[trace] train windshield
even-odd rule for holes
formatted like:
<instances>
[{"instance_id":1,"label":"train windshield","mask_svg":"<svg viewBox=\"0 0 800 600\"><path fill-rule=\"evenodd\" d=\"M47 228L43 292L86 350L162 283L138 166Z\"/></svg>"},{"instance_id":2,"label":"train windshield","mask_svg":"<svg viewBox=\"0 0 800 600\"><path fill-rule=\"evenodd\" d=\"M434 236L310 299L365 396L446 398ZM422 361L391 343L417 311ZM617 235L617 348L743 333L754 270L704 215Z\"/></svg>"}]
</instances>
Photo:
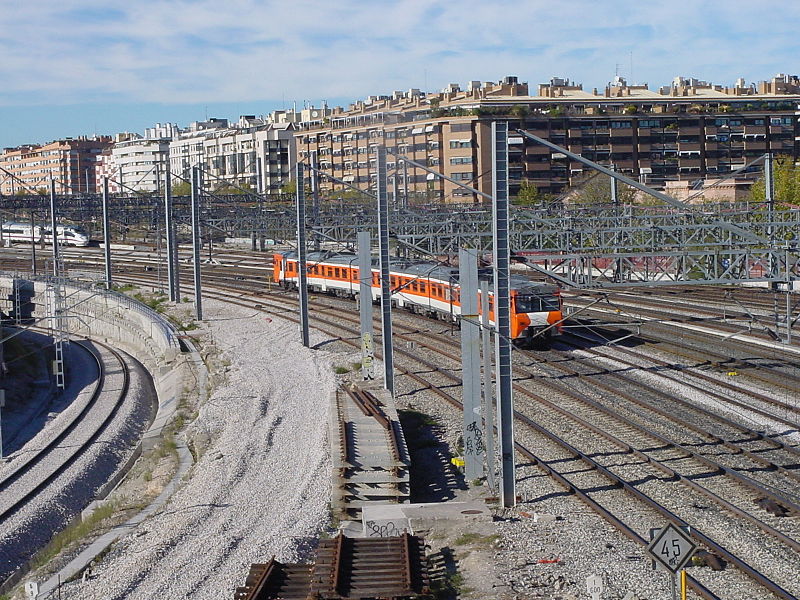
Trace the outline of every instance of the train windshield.
<instances>
[{"instance_id":1,"label":"train windshield","mask_svg":"<svg viewBox=\"0 0 800 600\"><path fill-rule=\"evenodd\" d=\"M516 295L516 311L522 313L529 313L555 311L559 311L559 302L557 296Z\"/></svg>"}]
</instances>

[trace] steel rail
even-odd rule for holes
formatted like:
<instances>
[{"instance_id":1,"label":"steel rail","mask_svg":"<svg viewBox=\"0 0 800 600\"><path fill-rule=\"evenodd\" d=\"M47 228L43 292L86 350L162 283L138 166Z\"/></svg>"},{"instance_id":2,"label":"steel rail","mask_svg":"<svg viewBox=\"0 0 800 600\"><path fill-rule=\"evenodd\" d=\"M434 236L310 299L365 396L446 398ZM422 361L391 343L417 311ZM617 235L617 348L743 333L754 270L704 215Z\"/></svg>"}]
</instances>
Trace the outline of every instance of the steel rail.
<instances>
[{"instance_id":1,"label":"steel rail","mask_svg":"<svg viewBox=\"0 0 800 600\"><path fill-rule=\"evenodd\" d=\"M111 410L83 444L71 450L67 457L45 477L8 507L0 513L0 524L4 523L10 515L16 512L67 470L78 458L92 446L106 429L116 415L127 396L130 383L130 372L127 364L120 354L114 349L104 344L92 341L103 346L119 361L123 375L123 385ZM39 462L74 430L94 406L104 391L101 384L95 391L92 400L63 432L48 442L43 450L35 455L32 461L27 461L23 470L14 472L12 480L17 480ZM9 478L4 479L2 489L7 488L10 483ZM101 368L101 380L105 381L105 370ZM72 343L81 343L76 340Z\"/></svg>"},{"instance_id":2,"label":"steel rail","mask_svg":"<svg viewBox=\"0 0 800 600\"><path fill-rule=\"evenodd\" d=\"M541 429L540 433L548 437L576 456L587 462L593 469L609 478L639 500L678 526L687 525L682 519L613 474L587 456L583 455L567 442L548 432L526 417L516 412L515 418L537 430ZM794 596L734 555L726 549L695 529L693 535L708 547L718 552L754 581L786 600L797 600ZM460 406L460 402L434 385L406 369L399 369L405 374L441 396L451 398L455 406ZM440 369L435 365L404 350L397 350L398 354L406 355L414 361L436 370L441 375L454 380L458 378ZM719 598L690 576L690 586L705 598ZM342 324L317 318L317 322L339 329L346 329ZM252 308L252 303L232 300L223 293L219 295L229 302ZM342 341L355 346L358 342L336 335ZM645 545L643 538L639 537L636 541ZM594 508L596 501L586 502ZM618 518L614 517L613 525L617 526ZM603 510L598 512L605 516ZM620 529L625 532L625 526ZM215 295L209 291L210 296Z\"/></svg>"}]
</instances>

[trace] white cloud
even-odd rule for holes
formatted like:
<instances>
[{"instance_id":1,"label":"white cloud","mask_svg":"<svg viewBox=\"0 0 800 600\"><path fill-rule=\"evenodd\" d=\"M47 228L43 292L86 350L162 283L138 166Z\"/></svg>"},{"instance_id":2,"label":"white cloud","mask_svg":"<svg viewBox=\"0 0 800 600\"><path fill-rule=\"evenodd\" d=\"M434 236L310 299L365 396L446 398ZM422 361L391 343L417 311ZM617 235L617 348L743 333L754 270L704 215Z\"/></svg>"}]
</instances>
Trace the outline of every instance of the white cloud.
<instances>
[{"instance_id":1,"label":"white cloud","mask_svg":"<svg viewBox=\"0 0 800 600\"><path fill-rule=\"evenodd\" d=\"M0 0L0 78L3 82L2 104L53 104L98 101L182 103L344 97L354 97L412 87L437 89L448 83L472 79L491 80L514 74L534 85L558 74L584 83L587 88L604 85L617 70L628 76L633 58L634 80L646 80L653 86L668 83L674 75L691 75L725 84L742 75L751 81L794 68L798 48L796 33L800 18L800 3L774 1L766 14L761 3L741 0L701 0L690 3L619 0L615 2L577 1L562 3L537 0L483 2L464 0L458 3L429 0L359 2L346 0L336 2L232 0L224 3L201 0L106 2L102 4L85 0L46 2Z\"/></svg>"}]
</instances>

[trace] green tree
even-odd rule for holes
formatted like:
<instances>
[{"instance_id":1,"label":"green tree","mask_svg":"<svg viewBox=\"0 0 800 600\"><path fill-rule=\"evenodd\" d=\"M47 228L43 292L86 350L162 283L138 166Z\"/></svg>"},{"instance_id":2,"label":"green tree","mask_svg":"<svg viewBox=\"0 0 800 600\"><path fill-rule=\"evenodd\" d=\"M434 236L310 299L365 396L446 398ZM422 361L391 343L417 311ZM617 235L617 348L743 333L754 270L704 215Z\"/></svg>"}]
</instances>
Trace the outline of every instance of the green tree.
<instances>
[{"instance_id":1,"label":"green tree","mask_svg":"<svg viewBox=\"0 0 800 600\"><path fill-rule=\"evenodd\" d=\"M295 179L289 179L280 189L280 193L283 194L290 195L294 196L297 191L297 184Z\"/></svg>"},{"instance_id":2,"label":"green tree","mask_svg":"<svg viewBox=\"0 0 800 600\"><path fill-rule=\"evenodd\" d=\"M245 195L253 192L252 187L248 183L244 182L242 183L233 185L231 184L222 184L215 189L213 193L220 195Z\"/></svg>"},{"instance_id":3,"label":"green tree","mask_svg":"<svg viewBox=\"0 0 800 600\"><path fill-rule=\"evenodd\" d=\"M605 175L598 173L593 173L586 176L572 185L567 196L568 200L575 203L592 204L607 204L611 202L611 178ZM634 202L636 190L632 187L618 182L617 187L617 191L618 199L621 204L630 204Z\"/></svg>"},{"instance_id":4,"label":"green tree","mask_svg":"<svg viewBox=\"0 0 800 600\"><path fill-rule=\"evenodd\" d=\"M800 174L791 157L787 156L778 156L773 162L774 184L776 207L781 208L787 208L800 205ZM750 195L752 202L764 202L766 199L764 178L762 177L751 186Z\"/></svg>"},{"instance_id":5,"label":"green tree","mask_svg":"<svg viewBox=\"0 0 800 600\"><path fill-rule=\"evenodd\" d=\"M513 116L517 118L521 121L524 121L526 117L530 114L530 108L526 105L518 104L511 108L510 113Z\"/></svg>"},{"instance_id":6,"label":"green tree","mask_svg":"<svg viewBox=\"0 0 800 600\"><path fill-rule=\"evenodd\" d=\"M187 196L191 195L191 186L189 182L185 181L181 181L176 184L172 184L172 192L173 196Z\"/></svg>"},{"instance_id":7,"label":"green tree","mask_svg":"<svg viewBox=\"0 0 800 600\"><path fill-rule=\"evenodd\" d=\"M547 201L552 198L549 194L541 192L537 186L527 181L523 181L517 194L513 201L513 204L524 206L529 206L539 204Z\"/></svg>"}]
</instances>

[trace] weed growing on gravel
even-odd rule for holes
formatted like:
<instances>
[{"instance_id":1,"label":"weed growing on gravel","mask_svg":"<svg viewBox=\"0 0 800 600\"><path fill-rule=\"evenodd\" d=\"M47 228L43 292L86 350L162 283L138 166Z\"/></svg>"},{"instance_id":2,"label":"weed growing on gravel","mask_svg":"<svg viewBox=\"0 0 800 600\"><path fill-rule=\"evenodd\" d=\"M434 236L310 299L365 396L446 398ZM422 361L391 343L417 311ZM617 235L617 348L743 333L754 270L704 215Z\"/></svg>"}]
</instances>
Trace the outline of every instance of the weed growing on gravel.
<instances>
[{"instance_id":1,"label":"weed growing on gravel","mask_svg":"<svg viewBox=\"0 0 800 600\"><path fill-rule=\"evenodd\" d=\"M113 285L111 290L121 293L125 293L133 290L136 289L136 286L132 284L127 284L123 285Z\"/></svg>"},{"instance_id":2,"label":"weed growing on gravel","mask_svg":"<svg viewBox=\"0 0 800 600\"><path fill-rule=\"evenodd\" d=\"M468 588L464 587L464 581L463 576L459 573L447 573L442 576L431 579L429 593L420 597L421 600L450 600L458 598L472 591Z\"/></svg>"},{"instance_id":3,"label":"weed growing on gravel","mask_svg":"<svg viewBox=\"0 0 800 600\"><path fill-rule=\"evenodd\" d=\"M165 309L164 305L168 300L166 295L161 292L156 293L148 296L141 293L134 293L131 297L160 313L164 313Z\"/></svg>"},{"instance_id":4,"label":"weed growing on gravel","mask_svg":"<svg viewBox=\"0 0 800 600\"><path fill-rule=\"evenodd\" d=\"M336 366L334 369L335 374L345 374L350 372L351 370L350 368L342 366Z\"/></svg>"},{"instance_id":5,"label":"weed growing on gravel","mask_svg":"<svg viewBox=\"0 0 800 600\"><path fill-rule=\"evenodd\" d=\"M489 535L485 536L475 533L464 533L454 541L454 545L468 545L484 547L491 546L495 541L499 539L499 535Z\"/></svg>"},{"instance_id":6,"label":"weed growing on gravel","mask_svg":"<svg viewBox=\"0 0 800 600\"><path fill-rule=\"evenodd\" d=\"M37 554L34 560L35 567L39 567L44 565L68 546L83 539L98 527L100 523L113 515L117 509L117 502L109 502L100 505L89 517L68 527L55 535L49 544Z\"/></svg>"}]
</instances>

